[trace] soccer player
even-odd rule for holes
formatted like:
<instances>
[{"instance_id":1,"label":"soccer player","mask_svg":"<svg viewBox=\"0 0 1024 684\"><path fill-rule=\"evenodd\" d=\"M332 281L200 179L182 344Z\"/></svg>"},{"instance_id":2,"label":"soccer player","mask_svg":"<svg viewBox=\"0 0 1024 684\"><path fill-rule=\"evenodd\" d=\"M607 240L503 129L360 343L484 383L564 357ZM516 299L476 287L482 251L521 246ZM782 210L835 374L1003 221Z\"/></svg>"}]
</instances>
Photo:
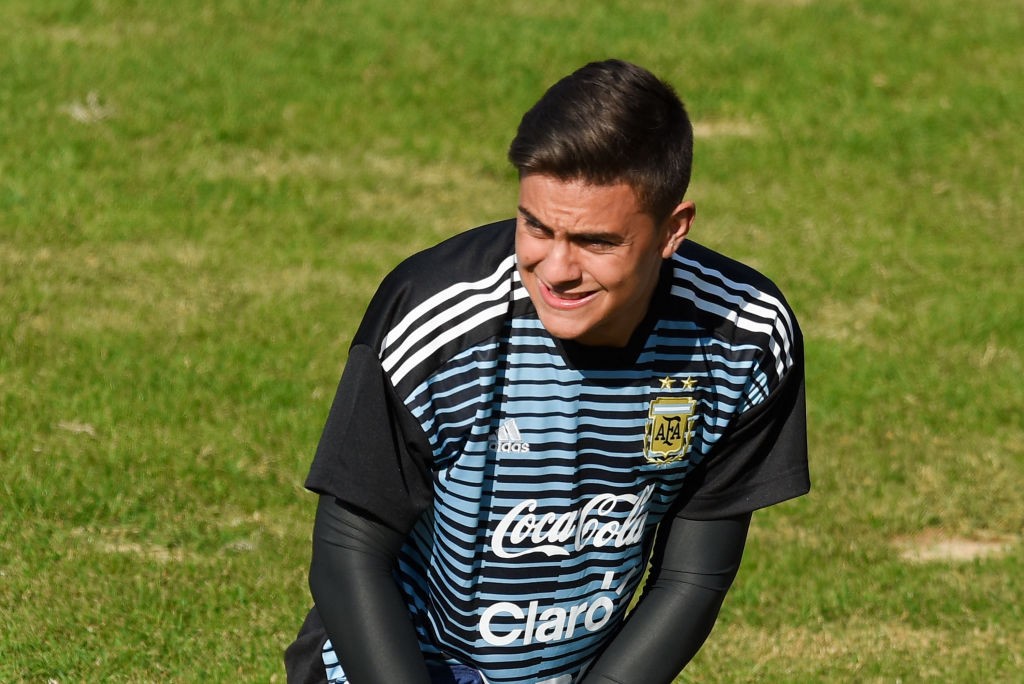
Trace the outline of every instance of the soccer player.
<instances>
[{"instance_id":1,"label":"soccer player","mask_svg":"<svg viewBox=\"0 0 1024 684\"><path fill-rule=\"evenodd\" d=\"M523 117L508 156L520 173L517 217L467 231L408 259L383 280L357 332L305 486L319 494L309 579L314 606L285 657L290 682L568 684L671 682L705 642L739 566L753 511L808 492L802 339L795 317L778 289L764 275L687 239L696 206L684 197L691 173L692 126L673 88L637 65L611 60L587 65L553 85ZM643 582L635 609L626 610Z\"/></svg>"}]
</instances>

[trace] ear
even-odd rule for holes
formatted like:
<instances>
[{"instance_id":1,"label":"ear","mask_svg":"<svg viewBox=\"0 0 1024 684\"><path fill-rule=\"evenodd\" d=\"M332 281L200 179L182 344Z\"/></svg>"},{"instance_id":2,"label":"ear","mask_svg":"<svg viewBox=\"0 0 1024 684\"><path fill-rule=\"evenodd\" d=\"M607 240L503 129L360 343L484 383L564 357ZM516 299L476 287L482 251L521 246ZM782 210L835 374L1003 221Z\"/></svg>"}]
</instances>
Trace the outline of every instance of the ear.
<instances>
[{"instance_id":1,"label":"ear","mask_svg":"<svg viewBox=\"0 0 1024 684\"><path fill-rule=\"evenodd\" d=\"M664 242L662 246L661 254L664 260L670 258L675 252L685 239L695 218L696 212L696 207L693 201L683 201L672 212L663 225Z\"/></svg>"}]
</instances>

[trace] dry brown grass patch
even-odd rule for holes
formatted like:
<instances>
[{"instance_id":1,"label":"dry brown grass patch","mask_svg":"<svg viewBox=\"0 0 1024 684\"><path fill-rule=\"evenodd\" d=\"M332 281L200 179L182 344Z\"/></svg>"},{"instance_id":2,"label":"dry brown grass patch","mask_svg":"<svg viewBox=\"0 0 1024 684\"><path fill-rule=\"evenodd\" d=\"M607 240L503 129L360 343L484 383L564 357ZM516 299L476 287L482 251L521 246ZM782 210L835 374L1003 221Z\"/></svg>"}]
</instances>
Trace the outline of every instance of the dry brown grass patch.
<instances>
[{"instance_id":1,"label":"dry brown grass patch","mask_svg":"<svg viewBox=\"0 0 1024 684\"><path fill-rule=\"evenodd\" d=\"M998 558L1010 552L1019 540L1011 536L981 530L971 536L951 534L943 529L928 529L914 535L897 537L892 543L904 560L915 563L940 562L966 562L988 558Z\"/></svg>"}]
</instances>

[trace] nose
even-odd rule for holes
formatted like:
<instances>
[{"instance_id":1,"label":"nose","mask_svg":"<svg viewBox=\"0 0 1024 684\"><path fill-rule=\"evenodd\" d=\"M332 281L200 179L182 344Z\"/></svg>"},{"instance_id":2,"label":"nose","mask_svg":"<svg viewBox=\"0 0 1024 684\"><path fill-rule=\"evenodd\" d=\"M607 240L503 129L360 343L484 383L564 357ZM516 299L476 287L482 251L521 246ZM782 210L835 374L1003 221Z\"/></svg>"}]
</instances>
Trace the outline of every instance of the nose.
<instances>
[{"instance_id":1,"label":"nose","mask_svg":"<svg viewBox=\"0 0 1024 684\"><path fill-rule=\"evenodd\" d=\"M568 240L554 239L544 262L543 277L551 286L570 286L581 279L581 271L574 247Z\"/></svg>"}]
</instances>

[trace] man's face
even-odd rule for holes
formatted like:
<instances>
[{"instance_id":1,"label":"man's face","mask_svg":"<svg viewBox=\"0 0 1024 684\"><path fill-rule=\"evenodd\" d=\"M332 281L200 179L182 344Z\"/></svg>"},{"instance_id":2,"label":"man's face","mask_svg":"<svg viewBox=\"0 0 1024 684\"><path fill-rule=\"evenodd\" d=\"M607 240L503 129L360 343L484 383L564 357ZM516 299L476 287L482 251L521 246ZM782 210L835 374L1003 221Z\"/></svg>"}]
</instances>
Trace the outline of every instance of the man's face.
<instances>
[{"instance_id":1,"label":"man's face","mask_svg":"<svg viewBox=\"0 0 1024 684\"><path fill-rule=\"evenodd\" d=\"M687 233L695 211L691 202L681 203L670 218L659 224L640 208L632 188L626 184L597 186L578 181L562 181L546 175L532 174L521 178L516 236L516 251L519 273L546 330L555 337L590 345L623 347L645 315L659 276L660 263L671 255Z\"/></svg>"}]
</instances>

